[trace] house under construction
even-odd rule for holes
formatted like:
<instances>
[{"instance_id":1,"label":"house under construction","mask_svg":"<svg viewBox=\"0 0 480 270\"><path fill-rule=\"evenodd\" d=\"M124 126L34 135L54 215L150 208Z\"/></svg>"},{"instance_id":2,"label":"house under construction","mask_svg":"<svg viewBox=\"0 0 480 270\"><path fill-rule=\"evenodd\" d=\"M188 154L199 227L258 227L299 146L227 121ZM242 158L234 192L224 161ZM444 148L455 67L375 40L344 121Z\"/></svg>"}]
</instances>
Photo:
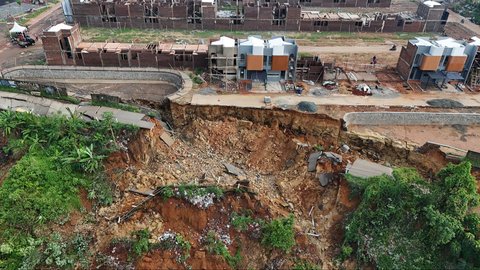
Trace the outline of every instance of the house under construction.
<instances>
[{"instance_id":1,"label":"house under construction","mask_svg":"<svg viewBox=\"0 0 480 270\"><path fill-rule=\"evenodd\" d=\"M225 82L236 79L239 82L248 82L248 84L255 82L267 83L267 82L290 81L294 81L296 76L296 68L298 48L294 40L281 37L275 37L269 40L265 40L259 37L251 36L246 39L237 40L227 37L222 37L218 40L210 43L208 52L209 58L209 72L211 80L219 80Z\"/></svg>"},{"instance_id":2,"label":"house under construction","mask_svg":"<svg viewBox=\"0 0 480 270\"><path fill-rule=\"evenodd\" d=\"M367 14L357 14L342 12L330 12L308 11L302 10L302 6L314 5L343 7L348 6L362 6L373 7L377 5L391 5L389 0L331 0L313 0L296 2L244 1L231 2L228 6L213 0L147 0L143 1L127 0L64 0L64 10L67 21L76 22L83 26L118 28L186 29L199 29L243 31L253 30L274 31L332 31L355 32L442 32L448 17L448 13L445 6L432 1L421 2L416 13L409 13L405 12L390 14L375 13Z\"/></svg>"},{"instance_id":3,"label":"house under construction","mask_svg":"<svg viewBox=\"0 0 480 270\"><path fill-rule=\"evenodd\" d=\"M474 63L478 52L478 45L480 45L480 40L468 42L447 37L437 39L423 38L416 38L409 41L406 47L402 47L399 59L397 65L397 71L402 78L407 81L415 81L419 82L421 87L425 89L430 85L435 86L440 89L447 83L452 83L457 82L462 83L466 83L469 76L477 77L474 71L471 75L472 65L475 67Z\"/></svg>"},{"instance_id":4,"label":"house under construction","mask_svg":"<svg viewBox=\"0 0 480 270\"><path fill-rule=\"evenodd\" d=\"M167 68L176 68L178 69L189 68L193 69L198 67L203 68L207 68L207 45L194 45L155 43L147 44L116 43L100 42L82 42L78 25L70 26L63 23L52 27L43 32L42 41L47 64L52 65L67 65L90 66L115 67L144 67Z\"/></svg>"}]
</instances>

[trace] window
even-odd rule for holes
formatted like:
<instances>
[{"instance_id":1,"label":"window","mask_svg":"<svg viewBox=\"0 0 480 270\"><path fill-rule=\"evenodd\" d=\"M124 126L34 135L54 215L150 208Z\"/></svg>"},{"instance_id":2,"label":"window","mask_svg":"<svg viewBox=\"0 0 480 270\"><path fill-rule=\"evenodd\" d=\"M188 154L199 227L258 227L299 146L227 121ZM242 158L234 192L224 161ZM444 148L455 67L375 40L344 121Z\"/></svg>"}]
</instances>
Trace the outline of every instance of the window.
<instances>
[{"instance_id":1,"label":"window","mask_svg":"<svg viewBox=\"0 0 480 270\"><path fill-rule=\"evenodd\" d=\"M401 20L400 19L397 23L397 27L399 27L403 25L403 21Z\"/></svg>"},{"instance_id":2,"label":"window","mask_svg":"<svg viewBox=\"0 0 480 270\"><path fill-rule=\"evenodd\" d=\"M132 53L131 54L131 58L132 60L136 60L138 57L138 53L134 52Z\"/></svg>"},{"instance_id":3,"label":"window","mask_svg":"<svg viewBox=\"0 0 480 270\"><path fill-rule=\"evenodd\" d=\"M126 53L121 53L121 60L128 60L128 54Z\"/></svg>"},{"instance_id":4,"label":"window","mask_svg":"<svg viewBox=\"0 0 480 270\"><path fill-rule=\"evenodd\" d=\"M328 26L328 21L314 21L314 26Z\"/></svg>"},{"instance_id":5,"label":"window","mask_svg":"<svg viewBox=\"0 0 480 270\"><path fill-rule=\"evenodd\" d=\"M368 0L368 3L371 4L376 4L380 3L380 0Z\"/></svg>"},{"instance_id":6,"label":"window","mask_svg":"<svg viewBox=\"0 0 480 270\"><path fill-rule=\"evenodd\" d=\"M347 1L345 0L335 0L332 2L337 3L344 3Z\"/></svg>"},{"instance_id":7,"label":"window","mask_svg":"<svg viewBox=\"0 0 480 270\"><path fill-rule=\"evenodd\" d=\"M183 55L175 55L174 59L176 60L174 61L183 61L184 59Z\"/></svg>"},{"instance_id":8,"label":"window","mask_svg":"<svg viewBox=\"0 0 480 270\"><path fill-rule=\"evenodd\" d=\"M363 24L363 22L361 21L359 22L355 22L355 26L360 26L360 28Z\"/></svg>"}]
</instances>

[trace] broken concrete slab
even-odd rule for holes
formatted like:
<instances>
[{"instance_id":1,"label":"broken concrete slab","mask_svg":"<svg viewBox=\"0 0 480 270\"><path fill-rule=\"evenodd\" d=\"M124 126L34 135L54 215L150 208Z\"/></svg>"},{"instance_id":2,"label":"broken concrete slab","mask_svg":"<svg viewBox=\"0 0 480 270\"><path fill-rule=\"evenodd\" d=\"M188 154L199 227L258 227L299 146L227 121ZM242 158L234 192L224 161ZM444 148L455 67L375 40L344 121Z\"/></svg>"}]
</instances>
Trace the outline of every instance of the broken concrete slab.
<instances>
[{"instance_id":1,"label":"broken concrete slab","mask_svg":"<svg viewBox=\"0 0 480 270\"><path fill-rule=\"evenodd\" d=\"M342 163L342 156L338 154L331 152L324 152L323 155L324 156L329 159L333 161L334 162L338 163Z\"/></svg>"},{"instance_id":2,"label":"broken concrete slab","mask_svg":"<svg viewBox=\"0 0 480 270\"><path fill-rule=\"evenodd\" d=\"M323 173L319 175L318 178L322 187L326 186L327 185L333 181L335 177L335 174L333 173Z\"/></svg>"},{"instance_id":3,"label":"broken concrete slab","mask_svg":"<svg viewBox=\"0 0 480 270\"><path fill-rule=\"evenodd\" d=\"M171 147L174 143L175 141L167 132L163 132L160 136L160 138L164 141L167 146Z\"/></svg>"},{"instance_id":4,"label":"broken concrete slab","mask_svg":"<svg viewBox=\"0 0 480 270\"><path fill-rule=\"evenodd\" d=\"M345 173L350 174L353 176L361 178L366 178L384 175L384 174L391 177L393 176L393 169L389 167L385 166L366 160L360 159L356 159L353 164L349 164L347 165Z\"/></svg>"},{"instance_id":5,"label":"broken concrete slab","mask_svg":"<svg viewBox=\"0 0 480 270\"><path fill-rule=\"evenodd\" d=\"M315 152L311 154L310 155L308 159L308 172L315 172L316 170L317 160L321 157L322 153L321 151L319 152Z\"/></svg>"},{"instance_id":6,"label":"broken concrete slab","mask_svg":"<svg viewBox=\"0 0 480 270\"><path fill-rule=\"evenodd\" d=\"M128 190L130 192L141 195L146 196L154 196L155 190L151 189L138 189L132 188Z\"/></svg>"},{"instance_id":7,"label":"broken concrete slab","mask_svg":"<svg viewBox=\"0 0 480 270\"><path fill-rule=\"evenodd\" d=\"M343 144L340 149L343 153L346 153L350 151L350 147L348 145L344 144Z\"/></svg>"},{"instance_id":8,"label":"broken concrete slab","mask_svg":"<svg viewBox=\"0 0 480 270\"><path fill-rule=\"evenodd\" d=\"M224 165L228 173L237 176L241 176L245 175L243 171L237 167L229 163L224 163Z\"/></svg>"}]
</instances>

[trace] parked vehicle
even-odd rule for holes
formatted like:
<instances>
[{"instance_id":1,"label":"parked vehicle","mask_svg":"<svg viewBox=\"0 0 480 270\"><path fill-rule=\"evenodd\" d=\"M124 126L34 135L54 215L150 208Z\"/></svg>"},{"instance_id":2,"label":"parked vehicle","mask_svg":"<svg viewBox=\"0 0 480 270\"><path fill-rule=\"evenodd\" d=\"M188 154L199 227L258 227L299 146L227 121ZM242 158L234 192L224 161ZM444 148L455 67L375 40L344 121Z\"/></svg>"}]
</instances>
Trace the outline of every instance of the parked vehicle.
<instances>
[{"instance_id":1,"label":"parked vehicle","mask_svg":"<svg viewBox=\"0 0 480 270\"><path fill-rule=\"evenodd\" d=\"M14 22L14 26L9 30L11 41L13 44L17 44L21 47L25 48L29 46L31 46L35 44L35 40L28 35L28 29L25 27L21 26L16 22Z\"/></svg>"}]
</instances>

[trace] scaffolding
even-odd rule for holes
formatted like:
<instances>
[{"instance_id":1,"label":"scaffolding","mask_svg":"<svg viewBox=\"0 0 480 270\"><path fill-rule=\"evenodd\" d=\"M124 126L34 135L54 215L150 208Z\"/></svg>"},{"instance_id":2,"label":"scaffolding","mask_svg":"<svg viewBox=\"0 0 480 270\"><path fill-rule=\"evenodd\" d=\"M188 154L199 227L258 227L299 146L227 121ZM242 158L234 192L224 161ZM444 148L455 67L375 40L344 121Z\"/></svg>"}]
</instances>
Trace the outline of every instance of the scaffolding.
<instances>
[{"instance_id":1,"label":"scaffolding","mask_svg":"<svg viewBox=\"0 0 480 270\"><path fill-rule=\"evenodd\" d=\"M209 72L208 76L211 83L220 82L225 91L228 91L231 87L236 89L237 85L236 78L238 69L236 64L237 60L238 60L236 56L228 57L230 56L217 56L213 54L208 57L209 68Z\"/></svg>"}]
</instances>

